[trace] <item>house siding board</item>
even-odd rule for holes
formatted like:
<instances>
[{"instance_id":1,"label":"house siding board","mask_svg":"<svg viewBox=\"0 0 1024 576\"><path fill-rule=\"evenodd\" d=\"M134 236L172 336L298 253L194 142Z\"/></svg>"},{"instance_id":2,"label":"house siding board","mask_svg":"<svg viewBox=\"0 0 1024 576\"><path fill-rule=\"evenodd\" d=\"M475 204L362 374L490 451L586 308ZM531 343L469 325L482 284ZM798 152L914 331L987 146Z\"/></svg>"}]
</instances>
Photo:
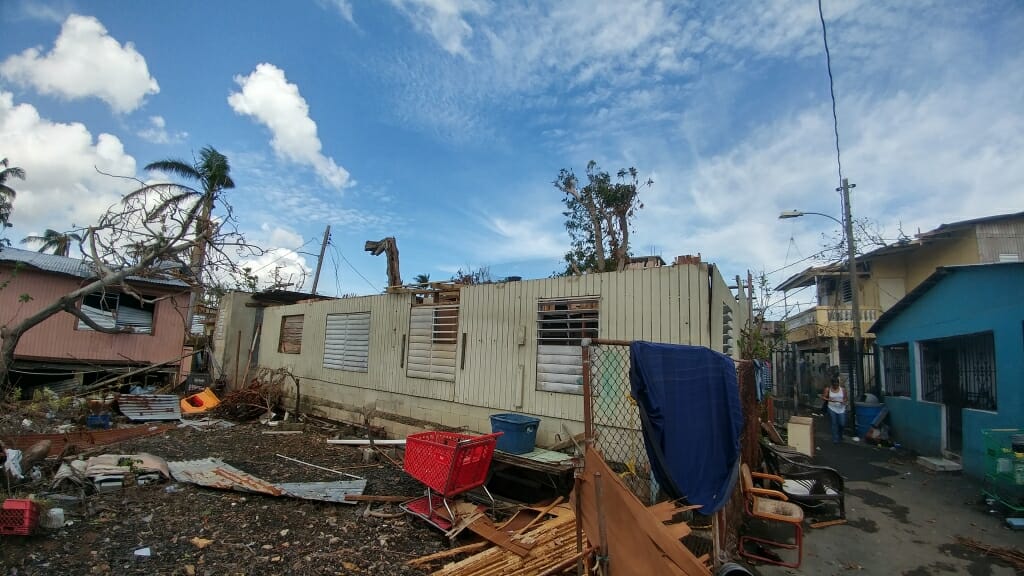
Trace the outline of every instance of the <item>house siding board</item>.
<instances>
[{"instance_id":1,"label":"house siding board","mask_svg":"<svg viewBox=\"0 0 1024 576\"><path fill-rule=\"evenodd\" d=\"M963 409L963 437L962 456L965 473L976 477L982 475L984 460L981 430L986 428L1019 427L1024 418L1024 386L1019 386L1024 369L1024 303L1010 287L1024 285L1024 264L1003 265L995 264L954 269L884 326L876 336L879 347L908 341L916 346L920 341L992 331L995 344L997 412ZM937 454L941 445L941 420L932 413L941 415L942 405L914 400L919 397L919 356L912 351L911 376L914 399L886 398L886 404L892 406L906 401L908 417L898 424L894 413L894 431L902 433L896 438L906 438L908 446L930 448L928 454Z\"/></svg>"},{"instance_id":2,"label":"house siding board","mask_svg":"<svg viewBox=\"0 0 1024 576\"><path fill-rule=\"evenodd\" d=\"M977 228L977 234L980 263L987 263L999 262L1000 254L1017 254L1019 261L1024 261L1024 219L979 224Z\"/></svg>"},{"instance_id":3,"label":"house siding board","mask_svg":"<svg viewBox=\"0 0 1024 576\"><path fill-rule=\"evenodd\" d=\"M16 359L23 359L126 364L131 363L154 363L175 360L181 356L182 342L185 331L184 315L188 306L189 294L179 288L172 291L161 288L146 287L145 293L169 297L156 303L154 319L156 326L151 334L109 334L88 330L75 329L79 318L64 312L55 314L24 334L20 340L15 355ZM9 321L14 322L27 317L51 302L80 287L80 279L23 268L0 293L0 310L9 311ZM21 303L17 301L20 294L31 294L32 301ZM10 268L4 267L5 276Z\"/></svg>"}]
</instances>

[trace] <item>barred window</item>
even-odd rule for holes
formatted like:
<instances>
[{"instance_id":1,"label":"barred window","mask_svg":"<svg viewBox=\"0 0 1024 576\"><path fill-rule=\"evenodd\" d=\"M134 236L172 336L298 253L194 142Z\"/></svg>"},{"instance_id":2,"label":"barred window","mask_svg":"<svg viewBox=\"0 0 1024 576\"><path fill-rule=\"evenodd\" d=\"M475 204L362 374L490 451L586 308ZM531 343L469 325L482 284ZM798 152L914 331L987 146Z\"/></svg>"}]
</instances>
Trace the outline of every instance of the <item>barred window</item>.
<instances>
[{"instance_id":1,"label":"barred window","mask_svg":"<svg viewBox=\"0 0 1024 576\"><path fill-rule=\"evenodd\" d=\"M580 393L582 389L582 340L599 337L599 300L595 298L564 298L538 301L537 324L538 355L537 360L537 389L554 392Z\"/></svg>"},{"instance_id":2,"label":"barred window","mask_svg":"<svg viewBox=\"0 0 1024 576\"><path fill-rule=\"evenodd\" d=\"M909 397L911 389L910 378L910 358L908 344L904 343L882 347L884 378L884 392L890 396L902 396Z\"/></svg>"},{"instance_id":3,"label":"barred window","mask_svg":"<svg viewBox=\"0 0 1024 576\"><path fill-rule=\"evenodd\" d=\"M925 341L920 342L923 367L922 382L924 387L922 399L952 406L989 410L997 410L996 368L994 338L992 331Z\"/></svg>"}]
</instances>

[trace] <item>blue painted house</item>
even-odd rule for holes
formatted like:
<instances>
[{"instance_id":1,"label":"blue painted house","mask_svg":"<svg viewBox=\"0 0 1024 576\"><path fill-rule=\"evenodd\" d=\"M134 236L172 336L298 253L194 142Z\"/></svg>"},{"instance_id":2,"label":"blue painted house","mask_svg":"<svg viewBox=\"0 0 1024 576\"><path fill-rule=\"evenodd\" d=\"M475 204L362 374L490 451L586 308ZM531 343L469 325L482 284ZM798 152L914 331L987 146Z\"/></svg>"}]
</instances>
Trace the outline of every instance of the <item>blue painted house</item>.
<instances>
[{"instance_id":1,"label":"blue painted house","mask_svg":"<svg viewBox=\"0 0 1024 576\"><path fill-rule=\"evenodd\" d=\"M870 329L875 335L885 402L891 413L890 422L894 439L924 455L949 453L960 456L965 473L978 477L984 476L985 464L982 430L990 428L1024 428L1024 262L999 263L941 267L880 317Z\"/></svg>"}]
</instances>

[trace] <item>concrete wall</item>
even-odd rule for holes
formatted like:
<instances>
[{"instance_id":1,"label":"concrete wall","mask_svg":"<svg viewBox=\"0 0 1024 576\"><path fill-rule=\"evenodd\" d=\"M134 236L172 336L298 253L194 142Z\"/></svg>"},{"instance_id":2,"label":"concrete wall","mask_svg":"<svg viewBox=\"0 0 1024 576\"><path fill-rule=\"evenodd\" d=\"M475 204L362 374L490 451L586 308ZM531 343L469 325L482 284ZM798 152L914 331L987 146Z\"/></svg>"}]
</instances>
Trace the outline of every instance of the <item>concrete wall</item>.
<instances>
[{"instance_id":1,"label":"concrete wall","mask_svg":"<svg viewBox=\"0 0 1024 576\"><path fill-rule=\"evenodd\" d=\"M988 428L1024 428L1024 300L1020 296L1024 280L1024 264L996 265L959 268L941 280L876 334L878 346L907 342L911 344L912 399L886 398L892 412L893 429L898 441L925 453L936 454L941 450L944 431L941 418L945 409L943 405L920 401L920 364L916 350L918 341L989 331L993 331L995 347L997 412L968 409L963 410L963 463L965 472L977 476L983 475L984 457L981 430Z\"/></svg>"},{"instance_id":2,"label":"concrete wall","mask_svg":"<svg viewBox=\"0 0 1024 576\"><path fill-rule=\"evenodd\" d=\"M245 374L249 352L257 325L257 307L248 305L255 303L250 294L243 292L230 292L221 298L212 341L215 376L225 378L230 388L238 387Z\"/></svg>"},{"instance_id":3,"label":"concrete wall","mask_svg":"<svg viewBox=\"0 0 1024 576\"><path fill-rule=\"evenodd\" d=\"M170 289L166 286L136 284L135 289L144 296L170 296L155 303L152 334L109 334L88 330L77 330L78 318L66 312L59 312L25 333L18 344L15 354L17 359L51 360L74 362L82 361L120 364L165 362L181 357L190 293L179 288ZM50 303L82 286L82 279L64 275L42 272L28 268L23 268L10 278L10 283L0 291L0 323L12 324L33 314ZM32 298L25 303L18 300L23 293ZM2 274L5 279L9 276L10 267L4 267Z\"/></svg>"},{"instance_id":4,"label":"concrete wall","mask_svg":"<svg viewBox=\"0 0 1024 576\"><path fill-rule=\"evenodd\" d=\"M980 263L978 242L974 227L956 232L956 236L926 244L916 251L907 253L904 257L906 264L906 290L910 292L933 273L940 266Z\"/></svg>"},{"instance_id":5,"label":"concrete wall","mask_svg":"<svg viewBox=\"0 0 1024 576\"><path fill-rule=\"evenodd\" d=\"M301 379L302 406L335 418L361 421L358 410L372 401L381 415L377 423L398 436L429 422L481 432L489 431L491 413L516 412L542 417L537 443L550 444L565 424L573 434L582 430L582 399L579 394L542 391L536 388L538 299L589 296L600 298L600 338L694 344L722 350L721 305L734 307L734 318L740 317L739 304L716 272L703 263L580 276L471 286L462 289L459 313L459 341L454 382L407 377L401 343L408 334L412 295L390 294L307 303L271 308L265 310L260 352L261 365L272 368L285 367ZM326 314L365 311L372 315L367 373L323 368ZM277 352L281 316L304 314L302 354L284 354Z\"/></svg>"}]
</instances>

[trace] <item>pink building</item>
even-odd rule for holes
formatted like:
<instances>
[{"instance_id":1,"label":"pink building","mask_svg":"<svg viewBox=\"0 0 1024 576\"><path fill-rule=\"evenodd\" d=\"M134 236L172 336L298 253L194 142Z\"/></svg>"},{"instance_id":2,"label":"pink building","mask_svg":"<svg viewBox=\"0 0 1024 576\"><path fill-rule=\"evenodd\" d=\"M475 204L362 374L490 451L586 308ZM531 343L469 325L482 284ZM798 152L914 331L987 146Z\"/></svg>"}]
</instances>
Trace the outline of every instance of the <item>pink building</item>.
<instances>
[{"instance_id":1,"label":"pink building","mask_svg":"<svg viewBox=\"0 0 1024 576\"><path fill-rule=\"evenodd\" d=\"M15 350L15 364L11 376L15 384L24 387L43 385L62 388L91 383L121 373L156 364L161 365L147 372L146 379L162 382L178 374L186 330L190 289L186 283L172 278L148 278L130 277L128 283L142 300L113 286L104 291L88 295L75 305L100 327L127 329L125 333L111 334L95 331L77 317L67 312L59 312L24 334ZM4 247L0 252L0 284L9 281L0 291L0 324L12 324L30 315L60 297L89 283L96 276L86 261L77 259Z\"/></svg>"}]
</instances>

